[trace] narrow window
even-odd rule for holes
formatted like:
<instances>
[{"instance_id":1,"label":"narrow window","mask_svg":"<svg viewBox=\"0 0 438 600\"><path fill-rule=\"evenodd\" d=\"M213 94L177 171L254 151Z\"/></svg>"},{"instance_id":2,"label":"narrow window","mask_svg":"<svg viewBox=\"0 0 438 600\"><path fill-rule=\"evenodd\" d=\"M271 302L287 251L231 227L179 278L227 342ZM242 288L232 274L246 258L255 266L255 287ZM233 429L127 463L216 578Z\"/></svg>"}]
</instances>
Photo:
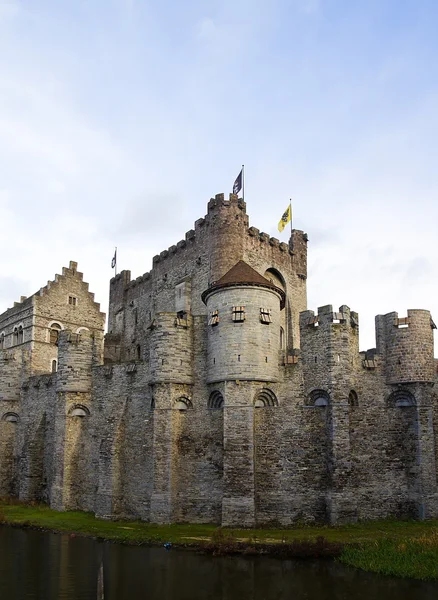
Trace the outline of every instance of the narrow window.
<instances>
[{"instance_id":1,"label":"narrow window","mask_svg":"<svg viewBox=\"0 0 438 600\"><path fill-rule=\"evenodd\" d=\"M13 345L19 344L18 343L18 329L16 326L13 331Z\"/></svg>"},{"instance_id":2,"label":"narrow window","mask_svg":"<svg viewBox=\"0 0 438 600\"><path fill-rule=\"evenodd\" d=\"M4 349L5 345L5 335L3 332L0 337L0 349Z\"/></svg>"},{"instance_id":3,"label":"narrow window","mask_svg":"<svg viewBox=\"0 0 438 600\"><path fill-rule=\"evenodd\" d=\"M136 350L137 355L136 357L139 362L141 359L141 346L139 345L137 345Z\"/></svg>"},{"instance_id":4,"label":"narrow window","mask_svg":"<svg viewBox=\"0 0 438 600\"><path fill-rule=\"evenodd\" d=\"M266 324L268 324L272 322L271 311L271 309L264 308L260 308L260 322Z\"/></svg>"},{"instance_id":5,"label":"narrow window","mask_svg":"<svg viewBox=\"0 0 438 600\"><path fill-rule=\"evenodd\" d=\"M241 322L245 321L245 306L234 306L232 309L232 320L235 322Z\"/></svg>"},{"instance_id":6,"label":"narrow window","mask_svg":"<svg viewBox=\"0 0 438 600\"><path fill-rule=\"evenodd\" d=\"M280 349L283 350L284 348L284 330L281 326L280 328Z\"/></svg>"},{"instance_id":7,"label":"narrow window","mask_svg":"<svg viewBox=\"0 0 438 600\"><path fill-rule=\"evenodd\" d=\"M73 306L77 306L77 297L71 296L69 296L69 305Z\"/></svg>"},{"instance_id":8,"label":"narrow window","mask_svg":"<svg viewBox=\"0 0 438 600\"><path fill-rule=\"evenodd\" d=\"M210 312L208 323L209 325L213 326L218 325L219 321L219 313L217 309L216 311L214 311Z\"/></svg>"},{"instance_id":9,"label":"narrow window","mask_svg":"<svg viewBox=\"0 0 438 600\"><path fill-rule=\"evenodd\" d=\"M56 373L57 371L57 360L53 359L51 363L51 371L52 373Z\"/></svg>"},{"instance_id":10,"label":"narrow window","mask_svg":"<svg viewBox=\"0 0 438 600\"><path fill-rule=\"evenodd\" d=\"M20 344L22 344L24 339L23 329L24 328L20 325L18 329L17 339L17 343Z\"/></svg>"}]
</instances>

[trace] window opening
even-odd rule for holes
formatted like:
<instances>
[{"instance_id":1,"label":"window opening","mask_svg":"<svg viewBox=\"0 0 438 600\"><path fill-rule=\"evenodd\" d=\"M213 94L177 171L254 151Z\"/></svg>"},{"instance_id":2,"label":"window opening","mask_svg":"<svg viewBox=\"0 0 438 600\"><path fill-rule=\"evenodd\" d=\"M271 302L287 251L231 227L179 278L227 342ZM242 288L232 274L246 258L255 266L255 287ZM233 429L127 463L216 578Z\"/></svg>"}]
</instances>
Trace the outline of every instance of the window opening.
<instances>
[{"instance_id":1,"label":"window opening","mask_svg":"<svg viewBox=\"0 0 438 600\"><path fill-rule=\"evenodd\" d=\"M58 344L59 337L59 333L62 329L61 325L57 323L53 323L50 327L50 343L56 345Z\"/></svg>"},{"instance_id":2,"label":"window opening","mask_svg":"<svg viewBox=\"0 0 438 600\"><path fill-rule=\"evenodd\" d=\"M261 323L268 324L272 322L271 311L271 309L264 308L260 308L260 319Z\"/></svg>"},{"instance_id":3,"label":"window opening","mask_svg":"<svg viewBox=\"0 0 438 600\"><path fill-rule=\"evenodd\" d=\"M0 337L0 349L4 349L5 345L5 335L3 332Z\"/></svg>"},{"instance_id":4,"label":"window opening","mask_svg":"<svg viewBox=\"0 0 438 600\"><path fill-rule=\"evenodd\" d=\"M17 343L19 344L23 343L24 338L23 327L20 325L18 329L17 339Z\"/></svg>"},{"instance_id":5,"label":"window opening","mask_svg":"<svg viewBox=\"0 0 438 600\"><path fill-rule=\"evenodd\" d=\"M210 312L208 323L209 325L213 326L218 325L219 321L219 311L217 310Z\"/></svg>"},{"instance_id":6,"label":"window opening","mask_svg":"<svg viewBox=\"0 0 438 600\"><path fill-rule=\"evenodd\" d=\"M51 371L52 373L56 373L57 371L57 360L55 359L53 359L51 363Z\"/></svg>"},{"instance_id":7,"label":"window opening","mask_svg":"<svg viewBox=\"0 0 438 600\"><path fill-rule=\"evenodd\" d=\"M234 306L232 309L232 318L234 322L241 322L245 321L245 306Z\"/></svg>"},{"instance_id":8,"label":"window opening","mask_svg":"<svg viewBox=\"0 0 438 600\"><path fill-rule=\"evenodd\" d=\"M68 300L69 305L73 306L77 306L77 297L73 296L69 296L69 302Z\"/></svg>"}]
</instances>

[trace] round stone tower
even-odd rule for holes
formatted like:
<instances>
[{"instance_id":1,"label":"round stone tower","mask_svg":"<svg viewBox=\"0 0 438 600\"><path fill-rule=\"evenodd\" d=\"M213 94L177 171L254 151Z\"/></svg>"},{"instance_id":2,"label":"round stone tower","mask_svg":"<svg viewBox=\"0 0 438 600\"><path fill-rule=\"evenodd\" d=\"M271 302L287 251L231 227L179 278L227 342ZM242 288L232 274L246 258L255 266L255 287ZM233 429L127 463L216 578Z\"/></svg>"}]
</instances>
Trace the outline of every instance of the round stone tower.
<instances>
[{"instance_id":1,"label":"round stone tower","mask_svg":"<svg viewBox=\"0 0 438 600\"><path fill-rule=\"evenodd\" d=\"M407 310L407 317L400 318L396 312L376 316L376 323L377 352L383 357L385 362L386 376L387 383L432 382L435 378L433 331L434 326L429 310Z\"/></svg>"},{"instance_id":2,"label":"round stone tower","mask_svg":"<svg viewBox=\"0 0 438 600\"><path fill-rule=\"evenodd\" d=\"M280 312L284 307L286 294L258 273L243 261L240 261L218 281L202 294L202 298L208 309L208 383L235 380L277 381L278 376L278 368L280 345Z\"/></svg>"}]
</instances>

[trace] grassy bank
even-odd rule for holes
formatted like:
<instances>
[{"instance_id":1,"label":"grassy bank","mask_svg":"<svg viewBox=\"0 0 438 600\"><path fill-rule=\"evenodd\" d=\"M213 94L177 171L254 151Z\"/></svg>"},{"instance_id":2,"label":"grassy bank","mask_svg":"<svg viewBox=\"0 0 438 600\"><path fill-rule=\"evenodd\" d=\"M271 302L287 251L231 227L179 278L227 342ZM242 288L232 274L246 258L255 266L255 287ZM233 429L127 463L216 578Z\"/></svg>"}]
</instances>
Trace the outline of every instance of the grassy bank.
<instances>
[{"instance_id":1,"label":"grassy bank","mask_svg":"<svg viewBox=\"0 0 438 600\"><path fill-rule=\"evenodd\" d=\"M438 529L418 538L398 540L392 539L383 539L357 547L345 546L340 556L342 563L364 570L397 577L405 577L419 579L438 579Z\"/></svg>"},{"instance_id":2,"label":"grassy bank","mask_svg":"<svg viewBox=\"0 0 438 600\"><path fill-rule=\"evenodd\" d=\"M286 529L243 529L225 530L212 525L158 525L137 521L111 521L98 519L90 513L76 512L59 512L51 510L44 505L29 505L6 499L0 499L0 521L6 524L90 536L95 538L130 544L163 544L170 541L173 545L197 548L217 554L238 552L249 553L266 553L283 556L306 557L337 557L346 564L366 570L401 577L412 577L420 579L438 578L438 521L389 521L367 522L336 527L322 526L297 526Z\"/></svg>"}]
</instances>

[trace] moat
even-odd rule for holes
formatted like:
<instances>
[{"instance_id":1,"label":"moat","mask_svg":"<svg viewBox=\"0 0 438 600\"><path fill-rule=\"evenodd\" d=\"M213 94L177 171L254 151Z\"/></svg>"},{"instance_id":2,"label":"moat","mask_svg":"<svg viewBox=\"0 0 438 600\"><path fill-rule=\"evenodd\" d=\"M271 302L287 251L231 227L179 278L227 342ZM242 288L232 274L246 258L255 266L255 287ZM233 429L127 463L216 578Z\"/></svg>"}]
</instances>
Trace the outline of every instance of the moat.
<instances>
[{"instance_id":1,"label":"moat","mask_svg":"<svg viewBox=\"0 0 438 600\"><path fill-rule=\"evenodd\" d=\"M272 600L294 599L319 600L366 600L370 598L431 600L437 597L438 583L398 579L380 576L345 567L331 560L283 560L265 557L216 557L175 549L167 550L161 547L136 547L100 542L85 538L4 527L0 527L0 598L11 600L96 600L146 599L151 600Z\"/></svg>"}]
</instances>

